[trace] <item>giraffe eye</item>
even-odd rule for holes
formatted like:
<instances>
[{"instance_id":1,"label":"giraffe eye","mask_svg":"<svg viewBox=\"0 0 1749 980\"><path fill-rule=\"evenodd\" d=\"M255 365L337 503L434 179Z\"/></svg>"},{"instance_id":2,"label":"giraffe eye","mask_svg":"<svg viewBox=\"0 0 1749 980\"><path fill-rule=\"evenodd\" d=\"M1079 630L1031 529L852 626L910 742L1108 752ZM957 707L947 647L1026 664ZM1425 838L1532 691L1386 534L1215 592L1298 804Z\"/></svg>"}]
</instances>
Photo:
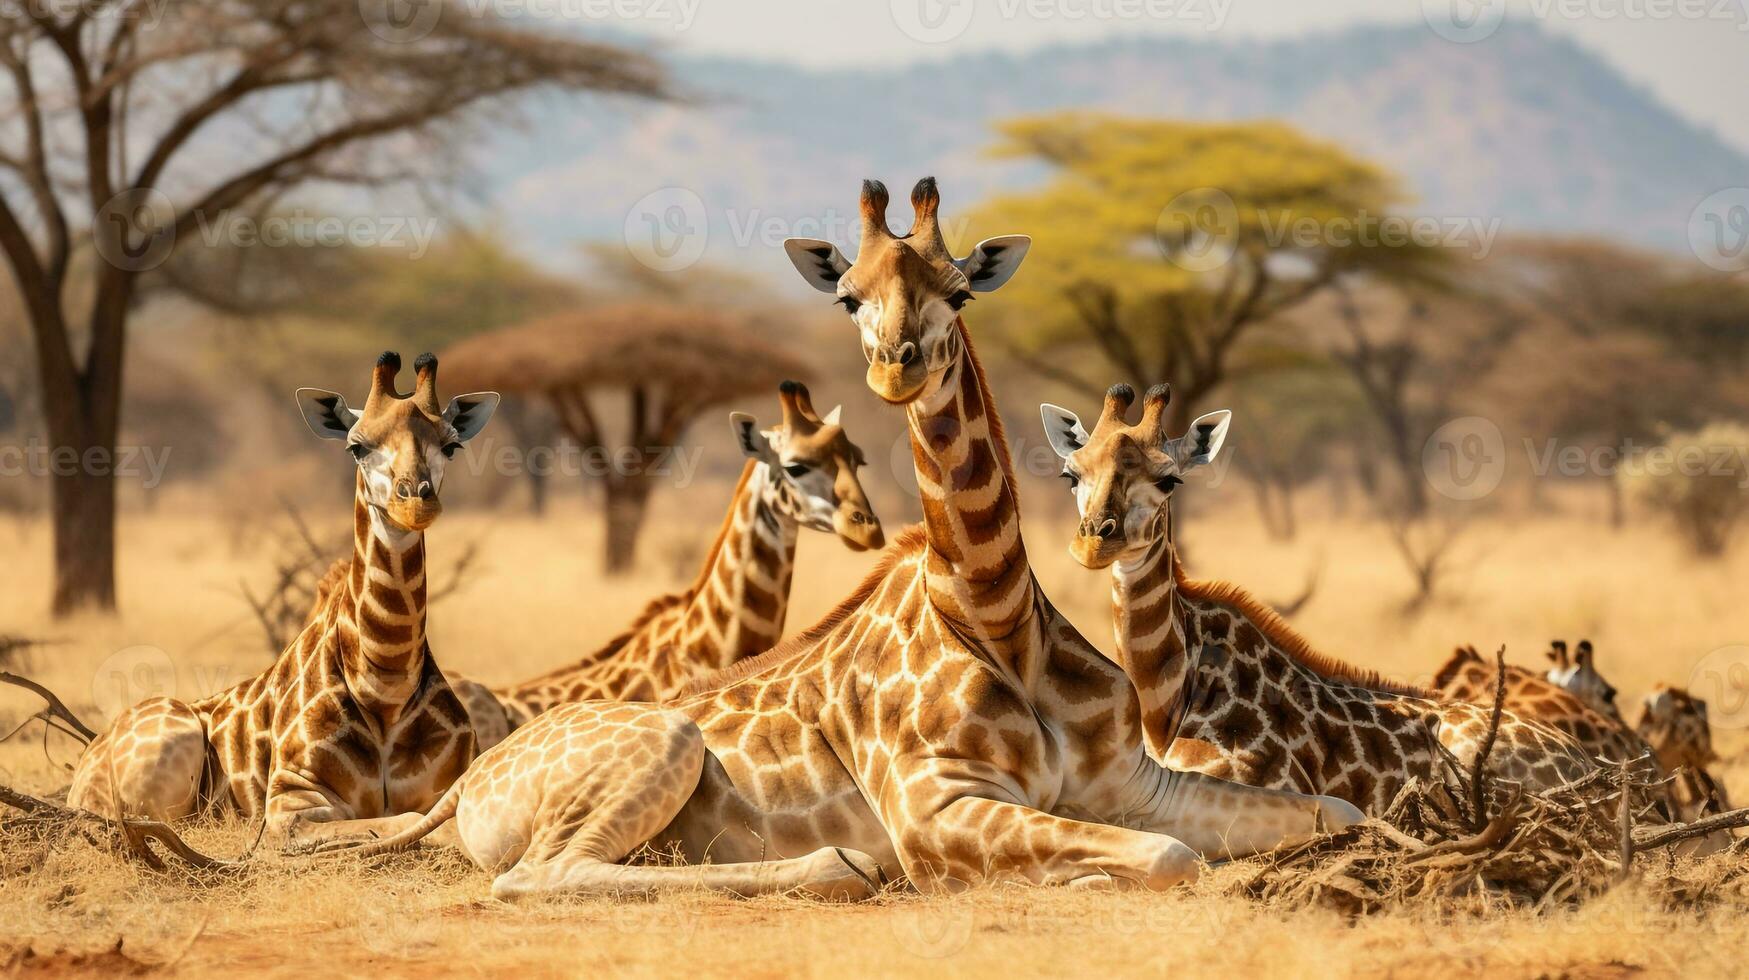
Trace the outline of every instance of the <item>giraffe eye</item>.
<instances>
[{"instance_id":1,"label":"giraffe eye","mask_svg":"<svg viewBox=\"0 0 1749 980\"><path fill-rule=\"evenodd\" d=\"M797 463L785 466L784 469L789 476L798 478L808 473L811 468L804 464Z\"/></svg>"},{"instance_id":2,"label":"giraffe eye","mask_svg":"<svg viewBox=\"0 0 1749 980\"><path fill-rule=\"evenodd\" d=\"M1080 480L1079 476L1071 470L1065 470L1059 475L1068 482L1070 488L1072 492L1078 487Z\"/></svg>"},{"instance_id":3,"label":"giraffe eye","mask_svg":"<svg viewBox=\"0 0 1749 980\"><path fill-rule=\"evenodd\" d=\"M948 297L946 301L951 308L956 311L961 310L963 306L973 298L972 294L967 290L959 290Z\"/></svg>"},{"instance_id":4,"label":"giraffe eye","mask_svg":"<svg viewBox=\"0 0 1749 980\"><path fill-rule=\"evenodd\" d=\"M370 452L369 447L361 443L348 443L347 450L356 461L363 461Z\"/></svg>"},{"instance_id":5,"label":"giraffe eye","mask_svg":"<svg viewBox=\"0 0 1749 980\"><path fill-rule=\"evenodd\" d=\"M861 301L852 296L847 295L839 297L837 303L845 308L848 313L854 315L861 307Z\"/></svg>"},{"instance_id":6,"label":"giraffe eye","mask_svg":"<svg viewBox=\"0 0 1749 980\"><path fill-rule=\"evenodd\" d=\"M453 458L455 452L462 448L461 442L451 442L441 447L441 451L446 458Z\"/></svg>"},{"instance_id":7,"label":"giraffe eye","mask_svg":"<svg viewBox=\"0 0 1749 980\"><path fill-rule=\"evenodd\" d=\"M1178 486L1182 484L1183 480L1177 476L1173 475L1169 475L1156 481L1157 488L1163 493L1169 493Z\"/></svg>"}]
</instances>

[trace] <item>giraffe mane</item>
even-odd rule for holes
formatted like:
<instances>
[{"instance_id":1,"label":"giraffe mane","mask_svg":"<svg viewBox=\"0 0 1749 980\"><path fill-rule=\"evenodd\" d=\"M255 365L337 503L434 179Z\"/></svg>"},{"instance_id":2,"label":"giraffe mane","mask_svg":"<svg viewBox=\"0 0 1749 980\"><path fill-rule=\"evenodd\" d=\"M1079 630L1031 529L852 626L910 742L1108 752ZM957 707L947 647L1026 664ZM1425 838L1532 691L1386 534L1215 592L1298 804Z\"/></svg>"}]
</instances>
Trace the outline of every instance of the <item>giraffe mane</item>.
<instances>
[{"instance_id":1,"label":"giraffe mane","mask_svg":"<svg viewBox=\"0 0 1749 980\"><path fill-rule=\"evenodd\" d=\"M671 701L721 689L731 683L805 654L867 601L899 563L927 545L926 531L920 523L904 528L887 547L876 565L848 596L810 627L764 652L737 662L721 670L698 679L685 686Z\"/></svg>"},{"instance_id":2,"label":"giraffe mane","mask_svg":"<svg viewBox=\"0 0 1749 980\"><path fill-rule=\"evenodd\" d=\"M977 381L979 393L991 438L995 446L998 461L1003 471L1009 492L1013 499L1017 515L1019 508L1019 487L1015 476L1004 425L997 407L984 370L971 341L970 332L965 326L963 319L957 316L955 322L968 365Z\"/></svg>"},{"instance_id":3,"label":"giraffe mane","mask_svg":"<svg viewBox=\"0 0 1749 980\"><path fill-rule=\"evenodd\" d=\"M1181 575L1178 588L1190 600L1229 607L1257 629L1271 645L1299 664L1326 679L1389 694L1436 699L1437 693L1429 689L1392 680L1375 670L1356 666L1329 654L1319 651L1275 610L1235 583L1217 580L1187 580Z\"/></svg>"}]
</instances>

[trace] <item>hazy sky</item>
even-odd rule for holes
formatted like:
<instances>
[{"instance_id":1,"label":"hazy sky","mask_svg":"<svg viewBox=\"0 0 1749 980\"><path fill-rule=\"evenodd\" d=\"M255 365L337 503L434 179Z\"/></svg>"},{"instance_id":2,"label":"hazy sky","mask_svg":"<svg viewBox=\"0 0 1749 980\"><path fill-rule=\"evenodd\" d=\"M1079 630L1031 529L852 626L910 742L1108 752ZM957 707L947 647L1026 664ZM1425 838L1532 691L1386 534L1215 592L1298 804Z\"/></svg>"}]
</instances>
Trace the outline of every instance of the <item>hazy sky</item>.
<instances>
[{"instance_id":1,"label":"hazy sky","mask_svg":"<svg viewBox=\"0 0 1749 980\"><path fill-rule=\"evenodd\" d=\"M677 50L826 66L890 65L992 49L1022 50L1052 43L1146 33L1207 37L1215 41L1287 37L1327 31L1362 22L1438 24L1449 32L1467 27L1485 45L1488 26L1503 16L1515 21L1534 20L1602 55L1633 81L1652 90L1663 102L1749 152L1749 0L496 0L505 4L525 4L530 12L554 11L625 24L628 11L635 30Z\"/></svg>"}]
</instances>

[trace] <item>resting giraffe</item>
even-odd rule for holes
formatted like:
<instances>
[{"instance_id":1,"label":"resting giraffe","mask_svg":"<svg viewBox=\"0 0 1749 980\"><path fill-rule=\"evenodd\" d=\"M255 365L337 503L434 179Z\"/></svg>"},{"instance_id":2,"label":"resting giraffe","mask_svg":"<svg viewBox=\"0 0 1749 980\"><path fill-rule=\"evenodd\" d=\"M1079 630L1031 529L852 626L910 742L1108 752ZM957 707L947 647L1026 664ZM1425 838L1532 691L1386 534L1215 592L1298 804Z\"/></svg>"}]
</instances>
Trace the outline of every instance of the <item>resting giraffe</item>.
<instances>
[{"instance_id":1,"label":"resting giraffe","mask_svg":"<svg viewBox=\"0 0 1749 980\"><path fill-rule=\"evenodd\" d=\"M1376 814L1384 811L1409 779L1436 780L1441 758L1434 737L1461 759L1473 758L1489 727L1490 711L1471 704L1441 701L1431 692L1393 683L1317 652L1263 604L1232 584L1186 580L1178 561L1169 502L1186 474L1218 457L1231 416L1219 411L1197 418L1186 435L1170 439L1164 429L1170 387L1159 385L1147 392L1140 424L1126 422L1135 393L1127 384L1111 387L1091 434L1072 411L1047 404L1041 407L1048 440L1062 460L1082 518L1070 554L1088 568L1112 567L1116 640L1120 658L1143 702L1143 725L1154 751L1171 766L1260 786L1337 796ZM1534 786L1557 786L1593 768L1579 746L1554 729L1506 715L1489 759L1492 772Z\"/></svg>"},{"instance_id":2,"label":"resting giraffe","mask_svg":"<svg viewBox=\"0 0 1749 980\"><path fill-rule=\"evenodd\" d=\"M362 412L353 412L336 392L305 388L296 393L308 425L322 438L343 440L356 466L353 555L342 573L325 578L321 601L304 630L265 672L229 690L192 703L157 697L129 708L84 751L69 796L71 805L109 814L136 814L166 820L192 815L210 805L261 818L273 835L315 838L404 827L404 816L428 808L465 769L475 752L466 714L432 659L425 632L427 584L424 532L441 514L440 491L447 459L483 428L499 400L495 393L461 395L440 408L436 392L437 360L427 353L416 360L417 384L411 397L396 393L400 357L386 352L377 363Z\"/></svg>"},{"instance_id":3,"label":"resting giraffe","mask_svg":"<svg viewBox=\"0 0 1749 980\"><path fill-rule=\"evenodd\" d=\"M800 527L834 534L854 552L881 548L883 531L856 473L866 460L839 422L839 407L820 417L804 384L786 380L780 388L781 423L762 433L752 416L736 412L730 417L737 444L748 458L721 529L694 584L685 591L653 599L626 631L574 664L520 684L490 689L477 682L451 677L473 720L482 752L553 705L588 700L658 701L679 694L689 683L777 645L783 634Z\"/></svg>"},{"instance_id":4,"label":"resting giraffe","mask_svg":"<svg viewBox=\"0 0 1749 980\"><path fill-rule=\"evenodd\" d=\"M1636 767L1636 775L1642 782L1663 784L1669 774L1651 745L1616 715L1601 712L1574 693L1552 682L1548 677L1509 663L1505 669L1504 709L1522 718L1532 719L1556 729L1577 740L1591 758L1617 765L1625 760ZM1472 646L1459 647L1434 675L1432 686L1445 698L1491 706L1500 672L1496 664L1485 660ZM1664 792L1647 794L1670 816L1681 812L1673 788L1668 783ZM1564 645L1556 640L1555 648L1564 650Z\"/></svg>"},{"instance_id":5,"label":"resting giraffe","mask_svg":"<svg viewBox=\"0 0 1749 980\"><path fill-rule=\"evenodd\" d=\"M1567 644L1562 640L1555 640L1546 654L1552 665L1546 676L1550 683L1567 691L1599 713L1621 722L1621 716L1616 703L1617 689L1602 677L1595 667L1593 644L1587 639L1580 639L1573 656L1569 659Z\"/></svg>"},{"instance_id":6,"label":"resting giraffe","mask_svg":"<svg viewBox=\"0 0 1749 980\"><path fill-rule=\"evenodd\" d=\"M762 657L745 662L701 691L658 706L591 702L552 709L481 757L421 825L363 851L403 848L454 815L463 847L478 865L499 871L493 894L661 890L700 883L745 894L797 888L828 895L867 895L880 874L903 874L921 888L1013 877L1036 883L1168 886L1196 876L1196 854L1246 854L1361 819L1344 801L1233 785L1160 767L1144 751L1141 708L1121 669L1097 653L1050 604L1034 580L1022 543L1013 481L1000 423L958 311L975 293L1002 286L1026 252L1027 238L986 239L965 260L952 260L939 234L935 182L926 178L912 194L917 223L904 239L886 230L884 186L864 183L861 249L853 265L829 243L807 240L785 243L794 263L817 289L835 292L861 332L871 390L906 413L925 520L891 546L877 571L827 619ZM704 868L637 867L617 864L646 842L714 863Z\"/></svg>"},{"instance_id":7,"label":"resting giraffe","mask_svg":"<svg viewBox=\"0 0 1749 980\"><path fill-rule=\"evenodd\" d=\"M1675 775L1672 792L1683 819L1690 820L1730 810L1731 806L1723 786L1707 768L1719 758L1713 750L1706 702L1682 689L1661 683L1645 696L1636 731L1652 748L1663 767Z\"/></svg>"}]
</instances>

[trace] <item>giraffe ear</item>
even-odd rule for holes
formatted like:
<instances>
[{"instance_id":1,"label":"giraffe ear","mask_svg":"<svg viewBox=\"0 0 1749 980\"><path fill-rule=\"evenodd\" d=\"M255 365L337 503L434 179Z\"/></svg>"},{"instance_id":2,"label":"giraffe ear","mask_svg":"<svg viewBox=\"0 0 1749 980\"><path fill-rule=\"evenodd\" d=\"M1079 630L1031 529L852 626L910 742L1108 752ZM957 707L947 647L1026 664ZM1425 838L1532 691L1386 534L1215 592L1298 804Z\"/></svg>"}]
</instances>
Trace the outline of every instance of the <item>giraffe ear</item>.
<instances>
[{"instance_id":1,"label":"giraffe ear","mask_svg":"<svg viewBox=\"0 0 1749 980\"><path fill-rule=\"evenodd\" d=\"M755 418L745 413L736 412L731 414L731 424L737 441L744 455L757 461L766 463L773 468L777 467L779 460L769 441L759 430Z\"/></svg>"},{"instance_id":2,"label":"giraffe ear","mask_svg":"<svg viewBox=\"0 0 1749 980\"><path fill-rule=\"evenodd\" d=\"M842 405L837 405L832 408L821 420L824 425L840 425L840 423Z\"/></svg>"},{"instance_id":3,"label":"giraffe ear","mask_svg":"<svg viewBox=\"0 0 1749 980\"><path fill-rule=\"evenodd\" d=\"M1181 471L1208 464L1213 461L1220 452L1230 424L1232 413L1226 409L1203 415L1194 421L1185 435L1175 440L1170 440L1165 448L1178 464Z\"/></svg>"},{"instance_id":4,"label":"giraffe ear","mask_svg":"<svg viewBox=\"0 0 1749 980\"><path fill-rule=\"evenodd\" d=\"M1042 403L1040 407L1044 427L1049 444L1059 457L1066 459L1089 442L1089 436L1078 417L1070 410L1048 403Z\"/></svg>"},{"instance_id":5,"label":"giraffe ear","mask_svg":"<svg viewBox=\"0 0 1749 980\"><path fill-rule=\"evenodd\" d=\"M465 443L470 440L482 430L500 402L500 395L495 392L480 392L455 396L443 413L443 418L456 430L458 440Z\"/></svg>"},{"instance_id":6,"label":"giraffe ear","mask_svg":"<svg viewBox=\"0 0 1749 980\"><path fill-rule=\"evenodd\" d=\"M829 242L817 239L793 238L785 241L784 248L792 263L805 280L821 292L836 293L840 277L851 267L836 246Z\"/></svg>"},{"instance_id":7,"label":"giraffe ear","mask_svg":"<svg viewBox=\"0 0 1749 980\"><path fill-rule=\"evenodd\" d=\"M966 258L953 261L967 278L969 289L974 292L989 292L1001 287L1011 278L1030 248L1030 237L1023 235L1010 235L991 238L980 242Z\"/></svg>"},{"instance_id":8,"label":"giraffe ear","mask_svg":"<svg viewBox=\"0 0 1749 980\"><path fill-rule=\"evenodd\" d=\"M347 407L342 396L336 392L314 388L298 388L295 395L306 423L320 438L343 440L347 438L350 430L360 417Z\"/></svg>"}]
</instances>

